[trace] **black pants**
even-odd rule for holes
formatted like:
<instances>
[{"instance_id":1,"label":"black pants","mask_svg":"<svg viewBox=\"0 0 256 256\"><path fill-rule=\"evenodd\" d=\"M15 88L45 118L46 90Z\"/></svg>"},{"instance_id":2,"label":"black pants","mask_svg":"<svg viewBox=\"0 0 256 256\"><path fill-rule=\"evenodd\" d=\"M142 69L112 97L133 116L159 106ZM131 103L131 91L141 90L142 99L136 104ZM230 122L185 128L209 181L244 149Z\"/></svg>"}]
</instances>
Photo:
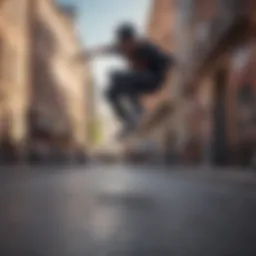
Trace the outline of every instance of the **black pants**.
<instances>
[{"instance_id":1,"label":"black pants","mask_svg":"<svg viewBox=\"0 0 256 256\"><path fill-rule=\"evenodd\" d=\"M111 76L111 83L106 95L108 100L117 116L121 121L129 122L132 114L141 112L142 108L139 100L142 95L149 94L153 93L160 88L163 79L160 78L160 76L155 75L150 72L142 72L130 71L124 72L126 71L120 72L114 72ZM131 108L132 113L129 111L127 109L124 105L123 99L127 100L132 109Z\"/></svg>"}]
</instances>

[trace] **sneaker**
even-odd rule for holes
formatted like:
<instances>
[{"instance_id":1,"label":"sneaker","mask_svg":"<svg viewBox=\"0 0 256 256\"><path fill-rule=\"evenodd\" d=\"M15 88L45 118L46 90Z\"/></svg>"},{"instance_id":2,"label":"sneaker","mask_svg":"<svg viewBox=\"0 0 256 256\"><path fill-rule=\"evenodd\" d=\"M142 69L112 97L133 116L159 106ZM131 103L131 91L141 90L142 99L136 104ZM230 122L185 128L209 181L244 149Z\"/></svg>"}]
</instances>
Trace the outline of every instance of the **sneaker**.
<instances>
[{"instance_id":1,"label":"sneaker","mask_svg":"<svg viewBox=\"0 0 256 256\"><path fill-rule=\"evenodd\" d=\"M135 130L138 126L141 120L142 120L143 113L142 111L139 113L137 113L133 115L130 119L130 121L126 123L126 124L118 135L117 137L120 139L121 139L129 135L129 133L130 133Z\"/></svg>"},{"instance_id":2,"label":"sneaker","mask_svg":"<svg viewBox=\"0 0 256 256\"><path fill-rule=\"evenodd\" d=\"M122 139L127 136L136 128L135 123L129 123L125 125L121 131L117 134L117 138L118 140Z\"/></svg>"}]
</instances>

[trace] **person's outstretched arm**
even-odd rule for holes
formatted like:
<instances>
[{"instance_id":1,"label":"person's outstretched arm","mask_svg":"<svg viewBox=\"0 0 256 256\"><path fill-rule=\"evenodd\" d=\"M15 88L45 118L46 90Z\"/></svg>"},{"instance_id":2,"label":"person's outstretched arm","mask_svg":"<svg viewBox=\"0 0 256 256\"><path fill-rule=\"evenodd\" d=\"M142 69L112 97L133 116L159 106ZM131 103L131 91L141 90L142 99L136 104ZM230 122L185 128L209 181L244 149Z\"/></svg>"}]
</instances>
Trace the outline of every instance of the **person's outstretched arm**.
<instances>
[{"instance_id":1,"label":"person's outstretched arm","mask_svg":"<svg viewBox=\"0 0 256 256\"><path fill-rule=\"evenodd\" d=\"M83 52L78 53L73 57L77 60L90 60L96 57L104 55L111 55L117 53L117 50L115 46L104 46L102 47L98 47L94 49L90 50L87 50Z\"/></svg>"}]
</instances>

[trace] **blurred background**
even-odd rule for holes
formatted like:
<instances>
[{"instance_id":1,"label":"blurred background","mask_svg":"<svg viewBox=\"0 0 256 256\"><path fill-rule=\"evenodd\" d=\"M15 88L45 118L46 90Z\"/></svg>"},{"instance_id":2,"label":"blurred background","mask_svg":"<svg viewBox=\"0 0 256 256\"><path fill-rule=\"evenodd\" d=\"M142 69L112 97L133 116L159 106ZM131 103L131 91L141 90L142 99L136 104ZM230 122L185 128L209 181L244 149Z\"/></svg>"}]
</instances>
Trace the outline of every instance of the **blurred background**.
<instances>
[{"instance_id":1,"label":"blurred background","mask_svg":"<svg viewBox=\"0 0 256 256\"><path fill-rule=\"evenodd\" d=\"M11 163L41 164L48 163L83 164L93 160L132 162L133 161L184 165L225 166L239 165L245 167L253 166L256 152L256 49L255 39L256 31L256 2L252 0L112 0L105 1L95 0L0 0L0 160L2 164ZM160 93L141 99L148 113L146 120L142 120L141 127L129 139L117 143L114 136L120 125L112 115L103 97L103 93L108 84L108 73L114 68L125 69L125 63L116 58L98 58L92 62L74 62L73 56L78 52L89 50L95 46L108 44L113 41L114 29L119 23L127 20L133 22L138 28L141 35L149 38L174 56L177 62Z\"/></svg>"},{"instance_id":2,"label":"blurred background","mask_svg":"<svg viewBox=\"0 0 256 256\"><path fill-rule=\"evenodd\" d=\"M201 255L206 256L256 255L255 237L256 225L256 181L255 177L256 163L256 0L0 0L0 218L0 255L5 256L103 256L134 256L138 255L161 256ZM109 84L109 71L128 68L122 59L111 57L99 57L91 61L74 58L79 53L88 52L95 47L113 43L115 28L125 20L135 24L141 36L150 39L175 58L175 64L170 71L160 91L140 99L146 111L137 129L121 141L116 141L116 133L121 128L104 98L104 93Z\"/></svg>"}]
</instances>

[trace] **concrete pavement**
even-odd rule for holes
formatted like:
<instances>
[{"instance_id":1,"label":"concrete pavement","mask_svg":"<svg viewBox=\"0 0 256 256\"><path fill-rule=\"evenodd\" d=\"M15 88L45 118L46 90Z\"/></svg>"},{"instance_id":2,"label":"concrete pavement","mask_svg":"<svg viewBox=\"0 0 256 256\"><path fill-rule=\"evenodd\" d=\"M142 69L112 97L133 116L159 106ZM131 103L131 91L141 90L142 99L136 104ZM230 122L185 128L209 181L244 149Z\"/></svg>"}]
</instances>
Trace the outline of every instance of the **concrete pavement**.
<instances>
[{"instance_id":1,"label":"concrete pavement","mask_svg":"<svg viewBox=\"0 0 256 256\"><path fill-rule=\"evenodd\" d=\"M256 179L253 174L245 174L228 172L223 175L219 172L189 170L185 171L181 169L167 170L163 167L119 166L106 165L72 169L32 169L28 171L12 172L0 174L0 255L7 256L103 256L177 256L183 255L224 256L237 256L256 255L255 237L256 233Z\"/></svg>"}]
</instances>

